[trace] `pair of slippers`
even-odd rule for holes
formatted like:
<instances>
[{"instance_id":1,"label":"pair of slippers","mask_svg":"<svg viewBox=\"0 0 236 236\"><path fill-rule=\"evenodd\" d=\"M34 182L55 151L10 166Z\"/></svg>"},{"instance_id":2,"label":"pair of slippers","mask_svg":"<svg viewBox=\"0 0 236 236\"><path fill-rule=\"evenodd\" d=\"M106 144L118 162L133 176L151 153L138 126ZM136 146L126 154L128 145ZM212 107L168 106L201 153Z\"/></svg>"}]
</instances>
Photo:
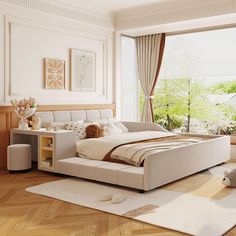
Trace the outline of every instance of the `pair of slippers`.
<instances>
[{"instance_id":1,"label":"pair of slippers","mask_svg":"<svg viewBox=\"0 0 236 236\"><path fill-rule=\"evenodd\" d=\"M105 193L101 196L99 200L102 201L111 201L111 203L116 204L123 202L125 200L125 196L124 195L120 193L115 193L107 192Z\"/></svg>"}]
</instances>

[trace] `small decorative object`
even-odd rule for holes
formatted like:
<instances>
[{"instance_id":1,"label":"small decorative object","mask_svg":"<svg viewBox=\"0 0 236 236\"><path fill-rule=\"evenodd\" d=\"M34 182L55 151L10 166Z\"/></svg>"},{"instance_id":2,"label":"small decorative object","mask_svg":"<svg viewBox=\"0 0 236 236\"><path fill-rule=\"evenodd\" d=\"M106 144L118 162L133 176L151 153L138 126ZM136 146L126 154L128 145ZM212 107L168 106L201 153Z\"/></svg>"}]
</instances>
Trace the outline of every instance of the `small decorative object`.
<instances>
[{"instance_id":1,"label":"small decorative object","mask_svg":"<svg viewBox=\"0 0 236 236\"><path fill-rule=\"evenodd\" d=\"M29 99L25 99L25 98L19 101L16 100L12 100L11 103L13 107L16 114L20 119L19 123L18 128L23 129L27 129L28 127L28 122L27 118L31 117L35 112L37 108L37 103L36 105L35 99L30 97Z\"/></svg>"},{"instance_id":2,"label":"small decorative object","mask_svg":"<svg viewBox=\"0 0 236 236\"><path fill-rule=\"evenodd\" d=\"M49 131L52 129L51 124L51 122L44 122L44 126L48 132Z\"/></svg>"},{"instance_id":3,"label":"small decorative object","mask_svg":"<svg viewBox=\"0 0 236 236\"><path fill-rule=\"evenodd\" d=\"M60 59L57 59L45 58L44 64L45 70L45 88L48 89L65 89L65 61Z\"/></svg>"},{"instance_id":4,"label":"small decorative object","mask_svg":"<svg viewBox=\"0 0 236 236\"><path fill-rule=\"evenodd\" d=\"M233 169L233 170L229 172L227 171L224 172L225 177L223 178L222 183L227 187L236 187L236 169Z\"/></svg>"},{"instance_id":5,"label":"small decorative object","mask_svg":"<svg viewBox=\"0 0 236 236\"><path fill-rule=\"evenodd\" d=\"M41 127L41 118L39 116L33 115L32 117L32 121L30 121L31 126L32 124L32 129L35 130L39 130Z\"/></svg>"},{"instance_id":6,"label":"small decorative object","mask_svg":"<svg viewBox=\"0 0 236 236\"><path fill-rule=\"evenodd\" d=\"M90 124L92 125L88 125L86 128L86 137L89 138L98 138L104 136L103 131L103 130L100 126L95 124Z\"/></svg>"},{"instance_id":7,"label":"small decorative object","mask_svg":"<svg viewBox=\"0 0 236 236\"><path fill-rule=\"evenodd\" d=\"M71 63L71 90L74 91L91 92L95 92L96 90L96 56L95 52L91 51L76 49L71 49L70 57Z\"/></svg>"},{"instance_id":8,"label":"small decorative object","mask_svg":"<svg viewBox=\"0 0 236 236\"><path fill-rule=\"evenodd\" d=\"M55 131L59 131L59 127L56 126L52 129Z\"/></svg>"},{"instance_id":9,"label":"small decorative object","mask_svg":"<svg viewBox=\"0 0 236 236\"><path fill-rule=\"evenodd\" d=\"M47 145L48 147L52 147L52 140L50 139L48 139L48 144Z\"/></svg>"}]
</instances>

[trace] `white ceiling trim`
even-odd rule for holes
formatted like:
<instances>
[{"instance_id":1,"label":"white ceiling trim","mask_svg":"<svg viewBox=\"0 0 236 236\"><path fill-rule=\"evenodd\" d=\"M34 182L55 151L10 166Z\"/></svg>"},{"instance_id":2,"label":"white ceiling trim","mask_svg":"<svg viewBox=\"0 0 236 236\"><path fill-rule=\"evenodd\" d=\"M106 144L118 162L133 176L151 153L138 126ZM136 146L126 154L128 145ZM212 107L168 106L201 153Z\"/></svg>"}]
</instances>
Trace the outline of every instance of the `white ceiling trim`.
<instances>
[{"instance_id":1,"label":"white ceiling trim","mask_svg":"<svg viewBox=\"0 0 236 236\"><path fill-rule=\"evenodd\" d=\"M110 30L114 30L114 19L111 17L107 17L98 15L91 12L78 10L79 9L74 9L69 7L53 4L53 1L47 0L0 0L0 4L15 5L13 6L21 7L32 10L39 11L44 13L66 18L74 20L95 26Z\"/></svg>"},{"instance_id":2,"label":"white ceiling trim","mask_svg":"<svg viewBox=\"0 0 236 236\"><path fill-rule=\"evenodd\" d=\"M236 26L236 13L220 16L216 16L203 18L184 21L181 21L172 23L162 24L154 26L146 27L142 27L134 29L126 30L121 31L124 35L128 35L134 37L144 35L160 33L166 32L168 35L179 34L201 31L217 28L234 27Z\"/></svg>"},{"instance_id":3,"label":"white ceiling trim","mask_svg":"<svg viewBox=\"0 0 236 236\"><path fill-rule=\"evenodd\" d=\"M159 25L167 24L184 21L204 18L209 17L218 16L228 14L236 13L236 0L200 0L196 1L184 0L171 0L164 2L160 2L156 4L149 4L145 6L132 8L117 12L115 17L116 31L125 31L137 28L152 27Z\"/></svg>"},{"instance_id":4,"label":"white ceiling trim","mask_svg":"<svg viewBox=\"0 0 236 236\"><path fill-rule=\"evenodd\" d=\"M141 35L150 32L155 33L156 29L170 30L171 23L177 27L181 26L181 22L183 22L185 26L187 21L196 26L193 21L211 17L221 16L236 13L236 0L148 0L151 1L156 1L156 2L115 11L111 14L106 15L102 9L105 10L104 5L101 8L101 15L91 10L82 9L86 4L79 7L81 2L84 1L93 2L93 0L72 0L68 1L60 0L0 0L0 3L22 7L29 9L34 10L53 15L63 17L88 24L108 30L114 31L125 32L131 35ZM111 5L105 9L114 9L115 5L117 8L117 2L111 2ZM124 0L121 1L121 6L124 6ZM107 1L103 0L103 4ZM94 9L92 5L90 9ZM129 4L133 2L130 0ZM143 1L140 0L139 4Z\"/></svg>"}]
</instances>

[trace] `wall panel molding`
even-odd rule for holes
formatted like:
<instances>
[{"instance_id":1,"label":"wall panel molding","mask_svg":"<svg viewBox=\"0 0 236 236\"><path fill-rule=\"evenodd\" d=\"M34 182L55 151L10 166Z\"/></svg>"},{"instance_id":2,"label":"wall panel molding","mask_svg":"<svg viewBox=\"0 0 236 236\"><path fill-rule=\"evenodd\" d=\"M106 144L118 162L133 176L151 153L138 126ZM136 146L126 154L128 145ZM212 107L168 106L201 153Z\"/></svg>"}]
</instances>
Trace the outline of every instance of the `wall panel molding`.
<instances>
[{"instance_id":1,"label":"wall panel molding","mask_svg":"<svg viewBox=\"0 0 236 236\"><path fill-rule=\"evenodd\" d=\"M108 71L112 69L109 65L110 62L108 54L112 39L110 33L95 32L93 33L81 31L73 28L67 27L62 27L59 25L54 25L39 21L30 18L26 18L10 15L5 15L4 20L5 18L5 57L4 63L5 65L5 83L4 102L8 104L10 100L15 98L24 96L28 96L28 94L23 94L15 95L13 90L12 71L12 55L14 52L12 47L14 42L19 39L14 38L13 31L16 28L20 26L29 27L33 29L46 30L47 32L58 33L67 36L76 37L89 40L101 45L102 51L102 62L103 66L101 67L102 73L100 77L99 84L102 84L103 88L93 94L88 94L88 98L91 100L96 100L97 102L104 103L108 102L112 100L112 98L109 94L109 86L111 78L111 73ZM74 96L74 100L78 100L77 96L78 93L70 93L71 100ZM39 94L35 94L36 98L41 98L45 97L45 94ZM67 61L67 65L69 66L69 61ZM67 92L69 87L67 86ZM53 94L50 96L53 97ZM67 80L69 79L67 76ZM69 56L69 50L68 53Z\"/></svg>"},{"instance_id":2,"label":"wall panel molding","mask_svg":"<svg viewBox=\"0 0 236 236\"><path fill-rule=\"evenodd\" d=\"M77 8L72 9L68 7L64 6L63 7L59 5L51 3L46 0L0 0L0 4L13 5L11 6L21 7L26 9L33 10L44 13L53 15L70 19L83 22L87 24L95 25L98 27L100 27L108 29L114 29L114 25L112 17L105 16L82 10Z\"/></svg>"}]
</instances>

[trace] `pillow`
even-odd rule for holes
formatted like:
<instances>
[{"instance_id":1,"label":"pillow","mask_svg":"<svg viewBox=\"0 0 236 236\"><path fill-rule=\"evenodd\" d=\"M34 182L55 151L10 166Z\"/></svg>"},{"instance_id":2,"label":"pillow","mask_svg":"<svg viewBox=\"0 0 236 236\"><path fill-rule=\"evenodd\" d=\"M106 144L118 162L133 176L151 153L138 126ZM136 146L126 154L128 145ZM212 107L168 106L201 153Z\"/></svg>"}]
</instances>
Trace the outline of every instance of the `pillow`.
<instances>
[{"instance_id":1,"label":"pillow","mask_svg":"<svg viewBox=\"0 0 236 236\"><path fill-rule=\"evenodd\" d=\"M122 133L121 129L116 126L113 122L108 123L99 125L103 128L104 132L104 136L115 135L121 134Z\"/></svg>"},{"instance_id":2,"label":"pillow","mask_svg":"<svg viewBox=\"0 0 236 236\"><path fill-rule=\"evenodd\" d=\"M85 123L71 122L65 122L65 129L68 130L72 130L76 132L76 139L77 141L83 139L87 138L86 137L86 127L89 125Z\"/></svg>"},{"instance_id":3,"label":"pillow","mask_svg":"<svg viewBox=\"0 0 236 236\"><path fill-rule=\"evenodd\" d=\"M115 122L114 124L119 128L121 129L122 133L128 133L129 132L127 127L120 122Z\"/></svg>"},{"instance_id":4,"label":"pillow","mask_svg":"<svg viewBox=\"0 0 236 236\"><path fill-rule=\"evenodd\" d=\"M100 126L95 124L90 124L92 125L88 125L86 128L86 134L87 138L98 138L103 136L103 130Z\"/></svg>"},{"instance_id":5,"label":"pillow","mask_svg":"<svg viewBox=\"0 0 236 236\"><path fill-rule=\"evenodd\" d=\"M102 119L98 120L88 120L84 121L87 123L94 124L104 124L108 122L108 119Z\"/></svg>"}]
</instances>

